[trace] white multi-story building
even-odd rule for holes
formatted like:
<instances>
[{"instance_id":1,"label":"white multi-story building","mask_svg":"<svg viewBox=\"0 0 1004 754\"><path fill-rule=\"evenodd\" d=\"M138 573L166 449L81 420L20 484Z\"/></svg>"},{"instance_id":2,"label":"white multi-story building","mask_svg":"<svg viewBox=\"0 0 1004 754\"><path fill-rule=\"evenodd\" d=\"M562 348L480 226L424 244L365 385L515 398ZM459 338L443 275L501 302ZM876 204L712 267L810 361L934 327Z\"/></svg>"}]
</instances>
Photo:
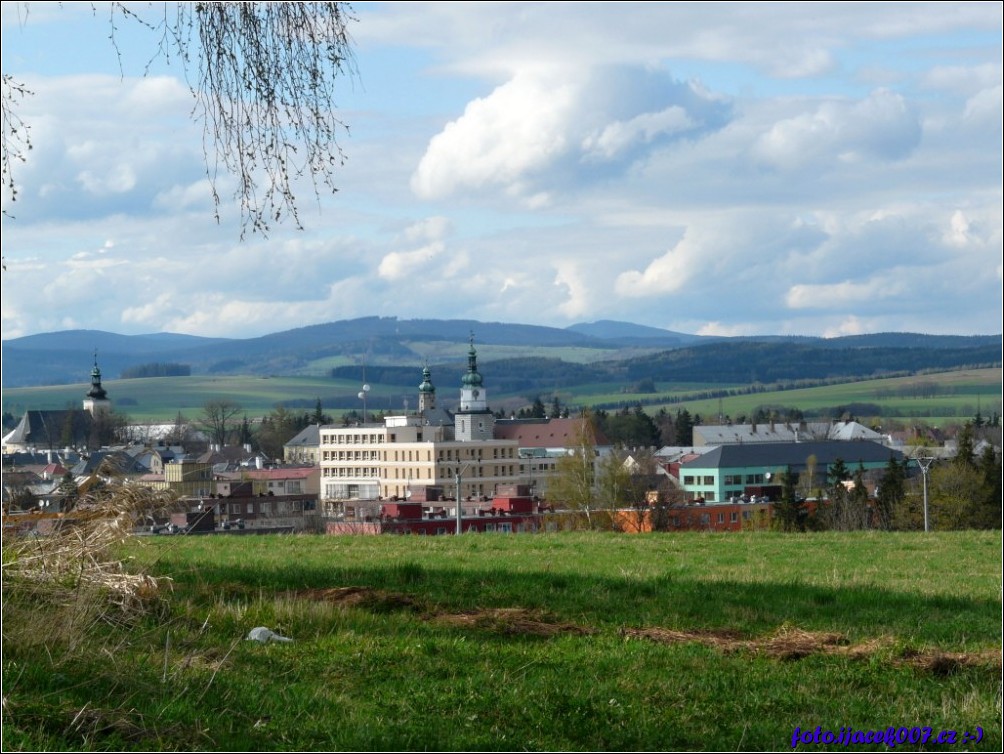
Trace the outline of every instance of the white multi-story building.
<instances>
[{"instance_id":1,"label":"white multi-story building","mask_svg":"<svg viewBox=\"0 0 1004 754\"><path fill-rule=\"evenodd\" d=\"M348 501L415 498L421 500L431 499L431 487L447 497L464 499L479 500L493 495L500 484L512 485L523 482L517 440L494 438L495 419L488 405L482 377L477 369L476 354L472 338L468 358L468 369L462 379L459 410L452 416L436 407L435 392L429 369L425 368L420 386L418 411L413 414L386 417L383 423L348 426L325 425L320 428L321 495L326 513L340 513Z\"/></svg>"}]
</instances>

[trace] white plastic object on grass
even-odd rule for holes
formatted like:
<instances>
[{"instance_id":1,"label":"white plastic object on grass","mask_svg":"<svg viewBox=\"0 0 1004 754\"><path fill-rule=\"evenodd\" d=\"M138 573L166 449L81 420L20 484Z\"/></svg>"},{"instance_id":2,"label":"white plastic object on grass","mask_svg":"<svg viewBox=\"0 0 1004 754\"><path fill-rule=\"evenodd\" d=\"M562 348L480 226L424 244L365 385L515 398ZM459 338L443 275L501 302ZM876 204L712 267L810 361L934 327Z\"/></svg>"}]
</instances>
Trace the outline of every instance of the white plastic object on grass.
<instances>
[{"instance_id":1,"label":"white plastic object on grass","mask_svg":"<svg viewBox=\"0 0 1004 754\"><path fill-rule=\"evenodd\" d=\"M266 627L261 626L252 629L246 636L246 640L255 641L262 643L275 642L291 642L294 640L278 634Z\"/></svg>"}]
</instances>

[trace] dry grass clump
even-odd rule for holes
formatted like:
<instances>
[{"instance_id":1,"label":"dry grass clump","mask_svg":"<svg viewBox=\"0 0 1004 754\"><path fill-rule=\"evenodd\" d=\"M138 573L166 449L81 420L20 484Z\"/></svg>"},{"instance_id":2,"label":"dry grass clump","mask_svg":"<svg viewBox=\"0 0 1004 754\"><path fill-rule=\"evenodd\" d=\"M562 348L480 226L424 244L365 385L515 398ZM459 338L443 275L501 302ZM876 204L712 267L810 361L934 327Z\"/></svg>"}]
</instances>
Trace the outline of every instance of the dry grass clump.
<instances>
[{"instance_id":1,"label":"dry grass clump","mask_svg":"<svg viewBox=\"0 0 1004 754\"><path fill-rule=\"evenodd\" d=\"M174 494L128 485L113 477L105 477L105 481L78 499L74 508L59 518L39 518L31 531L5 536L3 546L2 586L3 592L3 641L47 642L63 634L69 637L78 636L82 626L100 619L110 623L128 622L142 614L165 582L141 573L130 573L113 554L113 548L132 534L136 521L153 512L168 510L175 504Z\"/></svg>"}]
</instances>

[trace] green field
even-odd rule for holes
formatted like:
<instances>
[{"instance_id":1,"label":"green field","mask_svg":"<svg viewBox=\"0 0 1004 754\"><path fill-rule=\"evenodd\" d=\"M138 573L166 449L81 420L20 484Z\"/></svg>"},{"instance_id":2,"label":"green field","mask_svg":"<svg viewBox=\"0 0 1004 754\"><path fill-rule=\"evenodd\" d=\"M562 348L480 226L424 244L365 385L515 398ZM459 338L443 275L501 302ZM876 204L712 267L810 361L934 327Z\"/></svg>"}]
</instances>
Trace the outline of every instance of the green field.
<instances>
[{"instance_id":1,"label":"green field","mask_svg":"<svg viewBox=\"0 0 1004 754\"><path fill-rule=\"evenodd\" d=\"M556 390L562 402L569 405L629 405L640 400L651 414L663 408L671 412L684 408L705 418L718 417L719 411L730 416L750 415L761 405L791 406L805 412L857 403L877 404L885 414L858 417L869 420L881 417L903 421L918 419L934 425L973 418L978 408L984 417L1001 412L1002 372L1000 368L962 370L894 378L866 380L785 391L766 391L717 399L685 400L697 392L738 386L658 383L656 395L624 392L622 386L602 384L578 385ZM320 377L225 377L191 376L107 381L103 382L118 410L128 415L133 421L173 421L179 411L190 419L196 419L207 401L226 397L239 403L251 417L265 415L279 403L304 402L311 412L317 398L339 397L357 403L358 382ZM27 409L57 409L79 405L90 385L86 384L6 389L3 394L3 410L19 416ZM402 387L373 383L367 406L371 411L396 412L404 409L400 402ZM922 384L934 385L936 394L924 397L910 396L910 387ZM439 383L440 400L451 401L450 385ZM492 402L498 404L517 397L492 391ZM486 368L486 382L490 389L490 370ZM665 401L671 397L682 402Z\"/></svg>"},{"instance_id":2,"label":"green field","mask_svg":"<svg viewBox=\"0 0 1004 754\"><path fill-rule=\"evenodd\" d=\"M174 580L154 611L130 625L94 624L86 634L64 630L18 630L18 601L4 590L4 749L397 750L790 750L794 728L886 730L889 726L959 731L957 750L1001 750L1001 532L787 534L631 534L595 533L445 537L167 537L136 542L122 553L132 565ZM254 626L268 626L295 641L262 645L242 640ZM983 728L982 742L961 745L961 735ZM23 605L43 627L46 607ZM890 750L874 743L849 749ZM902 750L947 748L904 744ZM802 749L845 749L813 744Z\"/></svg>"},{"instance_id":3,"label":"green field","mask_svg":"<svg viewBox=\"0 0 1004 754\"><path fill-rule=\"evenodd\" d=\"M699 414L707 419L721 414L733 417L752 414L760 406L779 406L797 408L804 412L828 411L836 407L858 404L875 404L882 413L865 415L856 412L859 419L872 420L885 418L902 421L918 420L935 425L953 421L966 421L980 411L984 418L1002 411L1002 370L997 368L959 370L903 377L864 380L813 387L785 390L766 390L722 398L688 399L699 391L717 389L722 386L679 386L671 384L656 384L658 396L674 397L673 401L660 401L647 394L594 393L588 397L592 404L644 402L646 411L651 413L663 408L672 413L685 408L692 414ZM912 388L933 384L933 395L911 394L923 392Z\"/></svg>"},{"instance_id":4,"label":"green field","mask_svg":"<svg viewBox=\"0 0 1004 754\"><path fill-rule=\"evenodd\" d=\"M304 377L192 376L102 381L117 411L127 414L133 421L150 422L172 422L180 411L189 420L197 419L207 401L224 398L235 401L252 417L261 416L271 411L280 403L289 404L294 401L306 401L306 410L312 412L317 398L325 399L334 396L355 400L360 410L363 404L355 398L361 386L354 381ZM90 384L4 389L3 410L19 416L27 409L62 409L68 406L79 407ZM390 406L390 393L400 395L400 389L373 384L367 406L372 411L401 410L401 405Z\"/></svg>"}]
</instances>

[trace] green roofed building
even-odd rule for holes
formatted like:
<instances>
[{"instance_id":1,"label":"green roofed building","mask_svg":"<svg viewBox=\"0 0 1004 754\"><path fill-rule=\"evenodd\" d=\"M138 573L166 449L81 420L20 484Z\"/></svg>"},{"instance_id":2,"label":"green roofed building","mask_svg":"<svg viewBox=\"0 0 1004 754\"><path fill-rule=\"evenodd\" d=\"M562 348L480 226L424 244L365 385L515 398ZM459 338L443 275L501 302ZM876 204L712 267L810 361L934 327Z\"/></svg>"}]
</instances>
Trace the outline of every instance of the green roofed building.
<instances>
[{"instance_id":1,"label":"green roofed building","mask_svg":"<svg viewBox=\"0 0 1004 754\"><path fill-rule=\"evenodd\" d=\"M721 445L698 457L680 464L679 477L682 488L690 499L701 499L709 503L726 502L753 495L774 500L780 495L781 475L790 469L792 473L802 475L811 469L818 487L825 487L829 469L839 458L852 473L860 466L867 470L884 468L891 457L901 462L904 456L901 452L872 441L824 441L818 442L761 443Z\"/></svg>"}]
</instances>

